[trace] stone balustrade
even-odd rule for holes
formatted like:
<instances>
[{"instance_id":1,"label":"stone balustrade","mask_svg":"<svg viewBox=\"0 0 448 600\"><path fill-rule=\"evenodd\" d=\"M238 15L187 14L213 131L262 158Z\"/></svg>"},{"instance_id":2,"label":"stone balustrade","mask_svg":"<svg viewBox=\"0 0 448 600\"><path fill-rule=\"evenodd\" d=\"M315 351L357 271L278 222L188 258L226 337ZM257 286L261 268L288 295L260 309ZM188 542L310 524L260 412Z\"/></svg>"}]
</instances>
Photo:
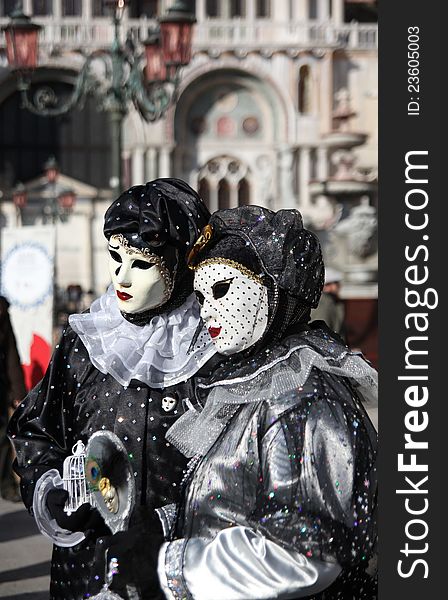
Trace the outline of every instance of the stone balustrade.
<instances>
[{"instance_id":1,"label":"stone balustrade","mask_svg":"<svg viewBox=\"0 0 448 600\"><path fill-rule=\"evenodd\" d=\"M263 19L252 21L241 19L222 20L214 19L197 24L194 38L194 50L199 51L223 51L237 49L241 51L258 50L266 51L287 50L294 51L303 48L333 48L343 47L362 50L376 50L378 43L378 28L376 24L361 24L355 23L336 25L331 23L307 22L290 22L286 23L274 22ZM113 38L113 27L108 18L92 18L88 20L77 17L55 19L51 17L34 17L35 22L43 26L40 36L41 49L45 54L56 50L65 51L82 50L89 51L110 46ZM143 41L147 36L148 28L156 26L155 20L143 19L123 19L122 35L124 39L132 29L136 40ZM0 32L0 48L5 46L4 33ZM0 28L8 22L8 18L1 18Z\"/></svg>"}]
</instances>

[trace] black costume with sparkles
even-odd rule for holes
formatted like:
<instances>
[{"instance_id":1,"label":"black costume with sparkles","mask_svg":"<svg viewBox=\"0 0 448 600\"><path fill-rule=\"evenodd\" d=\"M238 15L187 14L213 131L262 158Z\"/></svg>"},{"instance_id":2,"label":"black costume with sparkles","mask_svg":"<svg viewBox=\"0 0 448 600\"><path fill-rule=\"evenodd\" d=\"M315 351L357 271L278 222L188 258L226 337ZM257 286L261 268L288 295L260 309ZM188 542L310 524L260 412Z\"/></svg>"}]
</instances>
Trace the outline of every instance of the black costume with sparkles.
<instances>
[{"instance_id":1,"label":"black costume with sparkles","mask_svg":"<svg viewBox=\"0 0 448 600\"><path fill-rule=\"evenodd\" d=\"M20 475L22 496L26 507L32 507L35 483L48 469L57 468L61 474L64 459L72 453L72 447L79 438L85 444L94 432L102 430L114 431L126 447L136 480L136 506L142 505L152 509L178 499L179 484L186 459L164 439L166 431L185 410L185 398L192 398L192 380L164 389L154 389L134 379L128 387L124 387L109 374L102 373L92 365L87 351L78 335L68 326L56 348L44 378L28 395L10 423L9 432L17 451L16 471ZM171 297L159 310L168 313L181 304L192 291L192 278L184 266L186 254L209 217L208 211L194 191L180 180L160 179L142 186L135 186L120 196L107 212L105 222L105 237L121 233L135 246L141 248L150 247L152 251L168 257L169 268L174 275L174 289ZM98 589L88 589L95 548L95 538L67 548L54 546L51 570L50 600L81 600L99 591L104 573L98 573ZM171 412L164 412L161 401L164 396L174 397L178 403ZM134 324L145 325L158 311L150 311L142 321L134 320Z\"/></svg>"}]
</instances>

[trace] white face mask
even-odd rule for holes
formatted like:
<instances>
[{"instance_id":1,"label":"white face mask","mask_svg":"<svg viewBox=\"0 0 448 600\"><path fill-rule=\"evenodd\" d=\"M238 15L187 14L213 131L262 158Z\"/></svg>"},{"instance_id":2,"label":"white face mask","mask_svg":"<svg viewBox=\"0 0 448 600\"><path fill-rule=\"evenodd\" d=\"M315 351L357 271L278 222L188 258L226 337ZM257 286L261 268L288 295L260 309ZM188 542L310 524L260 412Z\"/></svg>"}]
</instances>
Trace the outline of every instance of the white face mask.
<instances>
[{"instance_id":1,"label":"white face mask","mask_svg":"<svg viewBox=\"0 0 448 600\"><path fill-rule=\"evenodd\" d=\"M194 281L194 288L201 306L201 316L219 353L228 355L240 352L256 343L265 332L268 322L268 299L267 288L246 275L236 268L222 263L215 263L202 265L196 270Z\"/></svg>"},{"instance_id":2,"label":"white face mask","mask_svg":"<svg viewBox=\"0 0 448 600\"><path fill-rule=\"evenodd\" d=\"M109 272L116 292L118 304L120 311L131 314L135 314L158 307L167 301L170 295L169 289L161 269L153 257L144 255L141 251L131 246L124 245L121 239L117 236L112 236L109 241Z\"/></svg>"}]
</instances>

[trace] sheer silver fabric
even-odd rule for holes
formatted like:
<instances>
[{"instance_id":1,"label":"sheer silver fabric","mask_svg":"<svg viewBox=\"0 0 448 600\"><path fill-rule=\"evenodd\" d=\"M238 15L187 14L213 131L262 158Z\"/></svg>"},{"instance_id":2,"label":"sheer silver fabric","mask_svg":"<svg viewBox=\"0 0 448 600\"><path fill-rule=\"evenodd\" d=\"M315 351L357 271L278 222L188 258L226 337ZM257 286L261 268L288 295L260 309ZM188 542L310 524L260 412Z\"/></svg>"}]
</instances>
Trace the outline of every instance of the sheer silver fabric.
<instances>
[{"instance_id":1,"label":"sheer silver fabric","mask_svg":"<svg viewBox=\"0 0 448 600\"><path fill-rule=\"evenodd\" d=\"M213 589L213 599L229 600L306 597L327 588L336 579L342 568L349 569L369 559L376 536L374 515L376 510L375 433L350 386L342 380L314 369L304 385L280 397L231 406L225 429L205 455L197 463L179 512L175 539L165 549L165 571L168 588L175 599L208 600L207 590Z\"/></svg>"},{"instance_id":2,"label":"sheer silver fabric","mask_svg":"<svg viewBox=\"0 0 448 600\"><path fill-rule=\"evenodd\" d=\"M93 302L89 313L71 315L68 320L73 329L80 337L88 352L92 364L103 373L110 373L122 386L128 386L131 380L137 380L155 388L163 388L175 385L193 376L216 352L210 337L204 328L201 332L193 348L189 348L200 321L199 308L195 297L192 293L183 304L168 314L155 315L146 326L135 325L124 319L118 307L114 289L111 285L105 294Z\"/></svg>"},{"instance_id":3,"label":"sheer silver fabric","mask_svg":"<svg viewBox=\"0 0 448 600\"><path fill-rule=\"evenodd\" d=\"M239 368L233 373L228 373L228 377L211 383L199 383L198 387L206 396L205 408L200 412L192 406L167 432L166 439L188 457L198 454L206 454L237 409L240 404L255 403L281 397L303 386L308 379L313 368L338 376L348 378L356 388L359 395L371 408L377 405L378 380L376 371L358 354L352 352L329 336L325 336L322 332L306 331L299 335L290 337L274 348L261 352L261 356L247 361L247 365Z\"/></svg>"}]
</instances>

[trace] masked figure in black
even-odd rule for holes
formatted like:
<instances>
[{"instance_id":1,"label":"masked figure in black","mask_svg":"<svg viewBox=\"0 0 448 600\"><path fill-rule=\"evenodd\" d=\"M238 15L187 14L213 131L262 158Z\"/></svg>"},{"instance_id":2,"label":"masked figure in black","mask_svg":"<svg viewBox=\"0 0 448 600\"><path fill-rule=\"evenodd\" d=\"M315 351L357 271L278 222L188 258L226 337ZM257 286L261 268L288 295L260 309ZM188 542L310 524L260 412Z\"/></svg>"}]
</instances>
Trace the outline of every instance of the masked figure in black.
<instances>
[{"instance_id":1,"label":"masked figure in black","mask_svg":"<svg viewBox=\"0 0 448 600\"><path fill-rule=\"evenodd\" d=\"M177 500L185 459L165 438L166 431L185 410L192 393L192 378L216 352L206 331L200 332L199 308L193 293L193 275L186 265L186 257L209 217L207 209L197 194L184 182L174 179L159 179L144 185L133 187L119 197L108 210L105 217L104 233L108 241L109 261L112 284L104 295L95 301L88 312L71 316L43 380L31 391L10 422L9 433L17 452L16 472L21 476L21 492L25 504L34 514L41 530L56 542L52 562L50 596L52 600L82 600L99 590L105 573L90 574L98 534L109 533L96 510L86 503L69 516L63 510L67 495L61 487L62 464L78 440L86 444L94 432L104 430L113 431L124 444L134 472L137 495L137 507L151 512L157 507ZM123 597L146 597L139 581L129 581L130 588L124 586ZM105 481L102 490L113 511L115 501L113 485Z\"/></svg>"}]
</instances>

